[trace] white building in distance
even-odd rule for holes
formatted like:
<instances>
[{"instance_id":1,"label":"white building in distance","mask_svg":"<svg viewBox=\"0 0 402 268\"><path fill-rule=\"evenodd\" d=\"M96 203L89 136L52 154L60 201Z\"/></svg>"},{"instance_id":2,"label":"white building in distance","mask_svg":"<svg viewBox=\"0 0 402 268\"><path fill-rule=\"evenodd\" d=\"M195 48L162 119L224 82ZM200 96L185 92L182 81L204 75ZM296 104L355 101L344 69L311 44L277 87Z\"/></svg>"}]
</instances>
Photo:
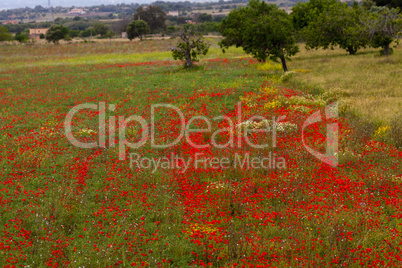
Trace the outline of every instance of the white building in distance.
<instances>
[{"instance_id":1,"label":"white building in distance","mask_svg":"<svg viewBox=\"0 0 402 268\"><path fill-rule=\"evenodd\" d=\"M82 9L74 8L69 12L68 13L68 14L73 15L81 15L87 13Z\"/></svg>"}]
</instances>

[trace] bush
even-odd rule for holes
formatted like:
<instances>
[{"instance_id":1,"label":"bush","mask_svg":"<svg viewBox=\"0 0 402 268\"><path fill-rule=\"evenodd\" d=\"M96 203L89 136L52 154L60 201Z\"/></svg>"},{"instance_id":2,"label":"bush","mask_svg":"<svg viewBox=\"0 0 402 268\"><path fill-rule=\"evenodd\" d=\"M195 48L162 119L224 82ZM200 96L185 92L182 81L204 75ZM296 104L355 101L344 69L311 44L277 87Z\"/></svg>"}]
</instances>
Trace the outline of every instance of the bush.
<instances>
[{"instance_id":1,"label":"bush","mask_svg":"<svg viewBox=\"0 0 402 268\"><path fill-rule=\"evenodd\" d=\"M166 33L169 34L171 34L175 32L176 30L177 29L173 26L168 26L166 29Z\"/></svg>"},{"instance_id":2,"label":"bush","mask_svg":"<svg viewBox=\"0 0 402 268\"><path fill-rule=\"evenodd\" d=\"M80 32L79 36L82 37L91 37L92 35L92 27L90 27L85 30Z\"/></svg>"},{"instance_id":3,"label":"bush","mask_svg":"<svg viewBox=\"0 0 402 268\"><path fill-rule=\"evenodd\" d=\"M220 27L221 33L224 38L219 44L224 51L231 46L242 47L245 52L253 55L256 59L264 62L269 58L275 61L279 58L286 73L287 70L286 59L288 59L299 51L294 34L294 28L289 16L285 11L281 10L275 5L271 4L269 5L258 0L251 0L246 7L240 8L231 11L226 19L223 20Z\"/></svg>"}]
</instances>

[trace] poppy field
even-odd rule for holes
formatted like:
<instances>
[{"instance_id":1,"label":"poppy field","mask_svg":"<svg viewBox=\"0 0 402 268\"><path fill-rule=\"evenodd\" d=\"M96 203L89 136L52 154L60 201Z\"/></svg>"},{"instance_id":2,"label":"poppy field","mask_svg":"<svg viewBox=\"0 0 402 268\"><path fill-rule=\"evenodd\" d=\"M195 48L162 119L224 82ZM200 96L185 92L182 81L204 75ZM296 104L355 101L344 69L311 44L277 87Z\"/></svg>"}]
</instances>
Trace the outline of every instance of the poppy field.
<instances>
[{"instance_id":1,"label":"poppy field","mask_svg":"<svg viewBox=\"0 0 402 268\"><path fill-rule=\"evenodd\" d=\"M402 267L402 151L393 145L379 142L363 136L345 116L342 104L336 110L336 116L327 117L338 97L335 93L315 93L289 87L279 64L273 62L261 63L243 54L240 49L231 49L224 55L214 44L209 54L192 69L184 69L181 62L173 61L169 49L173 40L148 40L143 42L83 43L61 45L1 46L0 88L0 265L4 267L341 267ZM305 148L324 154L330 143L327 136L329 124L337 126L335 164L320 160ZM66 119L73 108L82 104L91 104L94 108L83 108L75 113L71 121L72 136L82 144L97 144L89 149L74 145L67 136ZM321 119L305 124L316 111L321 111ZM205 131L189 131L178 140L184 124L189 128ZM120 123L133 116L144 119L128 121L123 127ZM173 143L163 148L153 145ZM128 144L142 144L132 149ZM261 131L266 127L270 129L269 133ZM101 142L101 133L107 136Z\"/></svg>"}]
</instances>

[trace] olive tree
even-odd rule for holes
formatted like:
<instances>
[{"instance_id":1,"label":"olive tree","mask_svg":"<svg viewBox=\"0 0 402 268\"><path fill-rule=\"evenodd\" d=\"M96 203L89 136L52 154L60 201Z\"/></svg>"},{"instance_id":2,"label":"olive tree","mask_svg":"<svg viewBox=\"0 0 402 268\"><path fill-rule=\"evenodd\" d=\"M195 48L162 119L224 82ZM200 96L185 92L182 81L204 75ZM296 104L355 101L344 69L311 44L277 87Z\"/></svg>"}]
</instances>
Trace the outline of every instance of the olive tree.
<instances>
[{"instance_id":1,"label":"olive tree","mask_svg":"<svg viewBox=\"0 0 402 268\"><path fill-rule=\"evenodd\" d=\"M149 25L150 29L153 33L160 31L165 30L166 26L165 21L166 23L167 16L165 12L159 7L157 6L151 5L147 7L146 8L141 6L137 9L133 19L136 20L143 20Z\"/></svg>"},{"instance_id":2,"label":"olive tree","mask_svg":"<svg viewBox=\"0 0 402 268\"><path fill-rule=\"evenodd\" d=\"M390 45L394 40L397 44L402 36L402 15L398 13L397 9L390 9L386 7L372 7L369 12L371 14L367 20L367 25L371 42L371 46L375 48L381 47L383 49L382 52L386 57L393 51Z\"/></svg>"},{"instance_id":3,"label":"olive tree","mask_svg":"<svg viewBox=\"0 0 402 268\"><path fill-rule=\"evenodd\" d=\"M297 53L299 49L296 43L295 33L293 25L289 16L285 11L279 9L276 5L270 4L256 0L251 0L247 7L237 9L230 12L227 18L222 21L221 28L221 33L225 38L219 43L223 50L231 46L242 47L245 52L254 56L255 58L264 62L269 58L275 61L279 58L282 64L283 69L286 73L287 69L286 60Z\"/></svg>"},{"instance_id":4,"label":"olive tree","mask_svg":"<svg viewBox=\"0 0 402 268\"><path fill-rule=\"evenodd\" d=\"M68 38L69 31L68 28L64 27L63 25L59 25L55 24L50 27L46 33L46 40L49 42L53 42L54 44L58 44L59 42L59 40Z\"/></svg>"},{"instance_id":5,"label":"olive tree","mask_svg":"<svg viewBox=\"0 0 402 268\"><path fill-rule=\"evenodd\" d=\"M180 39L176 46L177 47L172 48L172 55L175 60L184 60L184 66L188 68L193 66L193 62L198 61L198 55L206 55L209 49L210 44L206 43L201 33L197 27L192 25L189 27L185 27L179 32L178 36Z\"/></svg>"}]
</instances>

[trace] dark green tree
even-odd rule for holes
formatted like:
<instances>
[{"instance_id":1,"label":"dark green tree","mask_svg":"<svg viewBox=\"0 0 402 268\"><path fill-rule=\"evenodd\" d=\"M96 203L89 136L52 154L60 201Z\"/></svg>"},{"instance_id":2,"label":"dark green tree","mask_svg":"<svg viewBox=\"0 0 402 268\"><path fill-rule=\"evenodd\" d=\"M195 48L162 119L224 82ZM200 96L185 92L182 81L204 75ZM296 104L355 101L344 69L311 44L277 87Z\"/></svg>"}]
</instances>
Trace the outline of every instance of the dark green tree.
<instances>
[{"instance_id":1,"label":"dark green tree","mask_svg":"<svg viewBox=\"0 0 402 268\"><path fill-rule=\"evenodd\" d=\"M12 40L12 36L9 32L7 28L0 26L0 42L3 41L8 41Z\"/></svg>"},{"instance_id":2,"label":"dark green tree","mask_svg":"<svg viewBox=\"0 0 402 268\"><path fill-rule=\"evenodd\" d=\"M224 38L219 45L224 49L231 46L242 47L245 52L254 56L255 58L264 62L269 58L275 61L279 58L282 64L283 70L287 71L286 59L289 59L299 51L294 34L294 28L289 16L285 11L281 10L275 5L269 5L264 2L256 0L251 0L247 7L237 9L230 12L227 18L222 21L221 28L221 32Z\"/></svg>"},{"instance_id":3,"label":"dark green tree","mask_svg":"<svg viewBox=\"0 0 402 268\"><path fill-rule=\"evenodd\" d=\"M150 28L147 23L143 20L135 20L128 24L127 29L127 36L130 40L130 41L137 37L139 37L141 41L142 40L144 35L145 35L150 32Z\"/></svg>"},{"instance_id":4,"label":"dark green tree","mask_svg":"<svg viewBox=\"0 0 402 268\"><path fill-rule=\"evenodd\" d=\"M292 7L291 18L292 16L292 21L296 30L300 30L309 25L309 23L315 21L317 17L321 15L324 12L329 10L331 6L338 2L335 0L311 0L305 3L299 2L294 6Z\"/></svg>"},{"instance_id":5,"label":"dark green tree","mask_svg":"<svg viewBox=\"0 0 402 268\"><path fill-rule=\"evenodd\" d=\"M61 39L69 38L68 37L69 32L68 28L64 27L63 25L59 25L55 24L56 25L52 25L48 30L46 34L46 40L49 42L53 42L54 44L58 44Z\"/></svg>"},{"instance_id":6,"label":"dark green tree","mask_svg":"<svg viewBox=\"0 0 402 268\"><path fill-rule=\"evenodd\" d=\"M201 13L198 18L198 21L201 22L212 22L212 16L211 14Z\"/></svg>"},{"instance_id":7,"label":"dark green tree","mask_svg":"<svg viewBox=\"0 0 402 268\"><path fill-rule=\"evenodd\" d=\"M107 34L107 32L109 29L104 23L100 22L96 22L95 24L94 22L93 29L96 35L99 35L103 37Z\"/></svg>"},{"instance_id":8,"label":"dark green tree","mask_svg":"<svg viewBox=\"0 0 402 268\"><path fill-rule=\"evenodd\" d=\"M28 35L21 32L17 33L14 37L14 39L21 43L28 41L29 39Z\"/></svg>"},{"instance_id":9,"label":"dark green tree","mask_svg":"<svg viewBox=\"0 0 402 268\"><path fill-rule=\"evenodd\" d=\"M377 6L386 6L390 8L395 8L400 7L398 8L402 9L402 0L374 0Z\"/></svg>"},{"instance_id":10,"label":"dark green tree","mask_svg":"<svg viewBox=\"0 0 402 268\"><path fill-rule=\"evenodd\" d=\"M206 55L209 49L209 44L205 42L201 33L196 26L191 25L190 27L183 27L183 28L178 35L180 39L175 48L172 48L172 55L175 60L180 60L184 61L184 66L188 68L192 67L194 62L198 61L198 55Z\"/></svg>"},{"instance_id":11,"label":"dark green tree","mask_svg":"<svg viewBox=\"0 0 402 268\"><path fill-rule=\"evenodd\" d=\"M166 27L165 22L167 18L166 14L160 7L151 5L145 8L143 7L139 7L134 15L134 20L142 20L146 22L149 26L152 33L165 30Z\"/></svg>"},{"instance_id":12,"label":"dark green tree","mask_svg":"<svg viewBox=\"0 0 402 268\"><path fill-rule=\"evenodd\" d=\"M323 12L313 21L311 21L307 27L303 28L303 35L306 40L306 48L309 49L313 48L316 49L320 47L327 49L327 48L337 46L348 51L351 56L356 53L359 48L366 47L369 43L369 36L365 22L367 14L365 9L357 7L348 7L346 3L338 3L331 5L329 9Z\"/></svg>"}]
</instances>

